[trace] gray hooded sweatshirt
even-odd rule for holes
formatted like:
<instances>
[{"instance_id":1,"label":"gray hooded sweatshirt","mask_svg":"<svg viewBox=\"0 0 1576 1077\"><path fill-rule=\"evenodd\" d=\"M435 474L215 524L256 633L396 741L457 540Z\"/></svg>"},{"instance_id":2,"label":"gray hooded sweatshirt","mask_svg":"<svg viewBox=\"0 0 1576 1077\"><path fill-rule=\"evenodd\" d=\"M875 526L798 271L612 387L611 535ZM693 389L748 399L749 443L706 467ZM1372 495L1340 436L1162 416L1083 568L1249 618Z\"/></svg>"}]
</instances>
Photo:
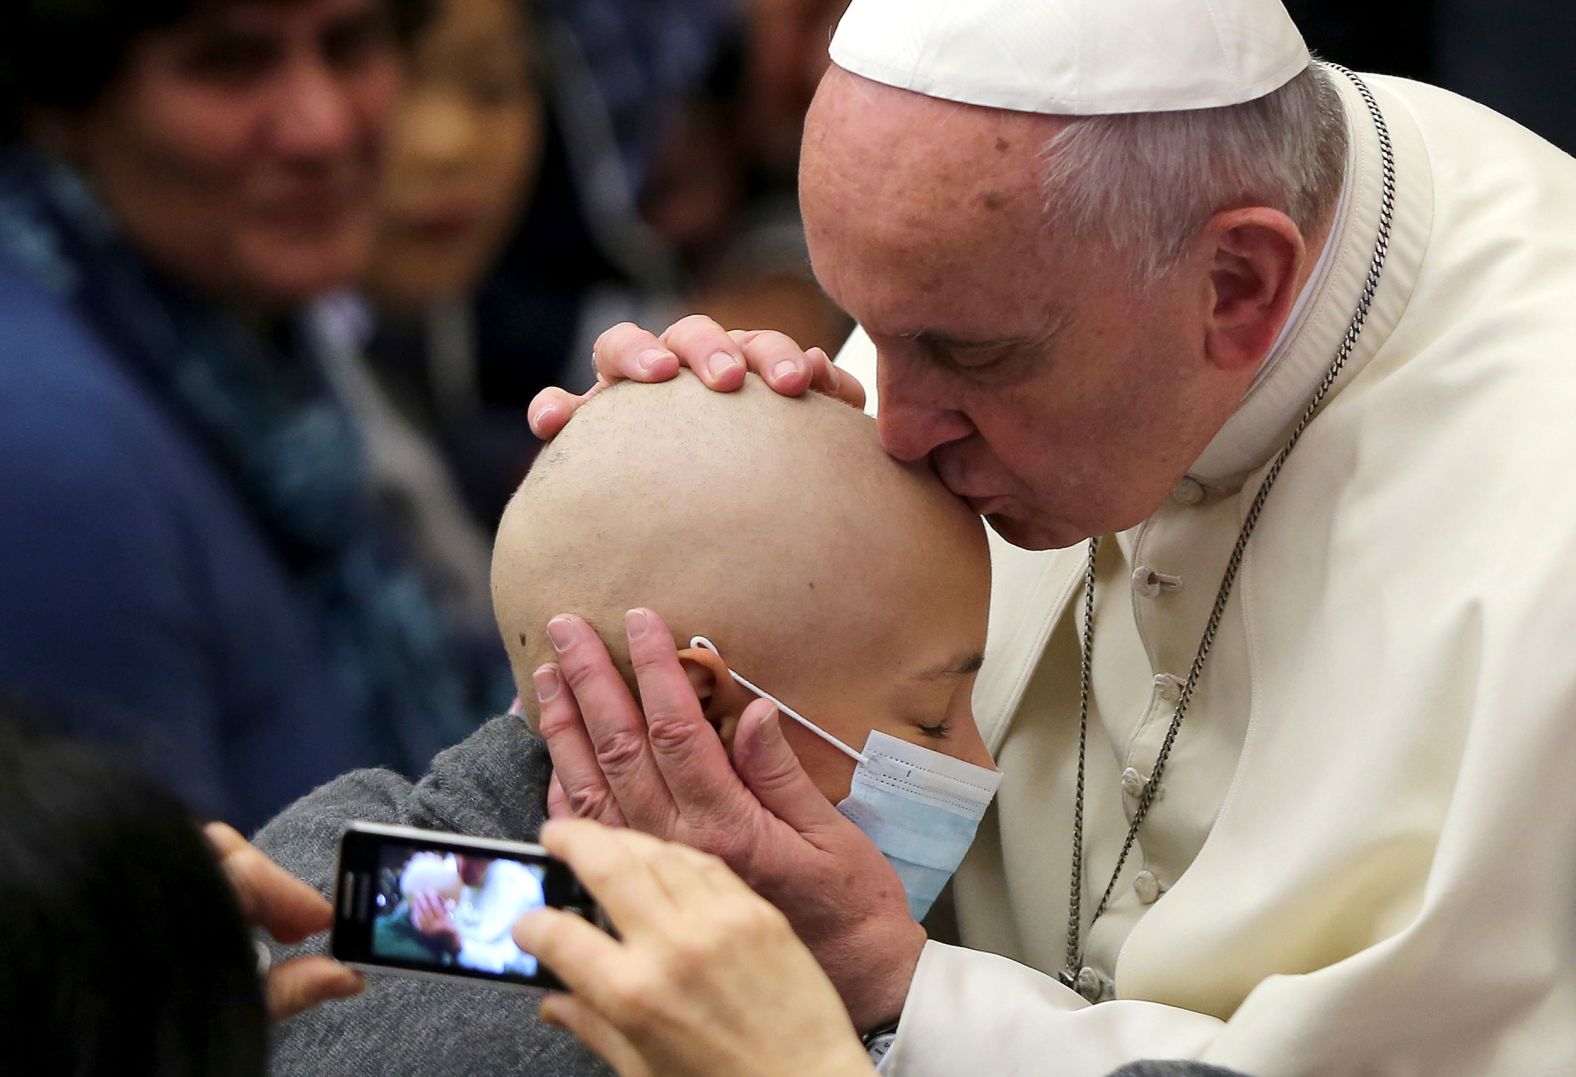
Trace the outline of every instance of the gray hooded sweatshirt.
<instances>
[{"instance_id":1,"label":"gray hooded sweatshirt","mask_svg":"<svg viewBox=\"0 0 1576 1077\"><path fill-rule=\"evenodd\" d=\"M567 1033L543 1025L536 1019L536 995L474 984L369 975L366 993L354 999L330 1002L275 1026L271 1071L283 1075L512 1074L605 1075L611 1072ZM356 771L331 781L288 807L255 836L256 845L286 869L328 896L332 888L340 836L349 821L364 820L513 840L533 841L545 816L545 796L551 765L545 745L520 719L500 716L458 745L436 755L427 774L416 783L385 769ZM271 945L276 963L298 954L327 952L326 935L299 946Z\"/></svg>"}]
</instances>

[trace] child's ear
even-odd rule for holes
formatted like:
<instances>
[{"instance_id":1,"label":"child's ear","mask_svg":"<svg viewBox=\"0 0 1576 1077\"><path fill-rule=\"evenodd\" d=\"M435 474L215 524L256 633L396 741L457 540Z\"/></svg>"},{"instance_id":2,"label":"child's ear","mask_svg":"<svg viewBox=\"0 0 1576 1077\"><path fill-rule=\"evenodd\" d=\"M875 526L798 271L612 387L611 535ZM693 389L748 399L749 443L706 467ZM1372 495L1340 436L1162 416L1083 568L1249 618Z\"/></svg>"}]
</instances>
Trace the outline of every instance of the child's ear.
<instances>
[{"instance_id":1,"label":"child's ear","mask_svg":"<svg viewBox=\"0 0 1576 1077\"><path fill-rule=\"evenodd\" d=\"M705 718L718 732L725 746L731 751L731 745L742 712L755 697L734 681L724 660L716 652L700 647L691 647L679 651L678 656L699 701Z\"/></svg>"}]
</instances>

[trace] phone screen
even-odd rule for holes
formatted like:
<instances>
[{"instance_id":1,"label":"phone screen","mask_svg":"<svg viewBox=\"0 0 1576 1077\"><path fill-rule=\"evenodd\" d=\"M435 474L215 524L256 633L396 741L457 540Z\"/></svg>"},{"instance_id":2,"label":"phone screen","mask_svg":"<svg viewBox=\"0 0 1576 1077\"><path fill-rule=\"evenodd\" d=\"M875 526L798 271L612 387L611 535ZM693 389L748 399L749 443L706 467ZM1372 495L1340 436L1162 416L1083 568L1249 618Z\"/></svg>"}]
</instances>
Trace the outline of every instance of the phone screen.
<instances>
[{"instance_id":1,"label":"phone screen","mask_svg":"<svg viewBox=\"0 0 1576 1077\"><path fill-rule=\"evenodd\" d=\"M595 905L566 867L535 846L483 840L403 828L356 824L347 832L342 845L333 947L337 958L359 965L431 975L454 976L527 986L558 986L557 979L512 940L513 925L526 913L549 905L594 918Z\"/></svg>"}]
</instances>

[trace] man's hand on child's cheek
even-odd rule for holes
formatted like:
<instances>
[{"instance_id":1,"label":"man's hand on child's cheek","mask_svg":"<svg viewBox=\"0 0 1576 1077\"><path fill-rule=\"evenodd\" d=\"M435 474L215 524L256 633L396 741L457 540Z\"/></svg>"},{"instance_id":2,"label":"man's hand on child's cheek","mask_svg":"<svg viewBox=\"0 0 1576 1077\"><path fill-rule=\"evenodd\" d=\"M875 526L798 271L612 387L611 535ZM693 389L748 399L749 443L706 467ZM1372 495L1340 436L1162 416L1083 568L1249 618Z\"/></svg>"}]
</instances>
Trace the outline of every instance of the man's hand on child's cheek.
<instances>
[{"instance_id":1,"label":"man's hand on child's cheek","mask_svg":"<svg viewBox=\"0 0 1576 1077\"><path fill-rule=\"evenodd\" d=\"M630 827L714 853L785 913L832 978L859 1028L871 1028L898 1015L926 934L910 915L901 881L878 849L817 790L782 735L775 707L763 700L750 705L741 720L732 763L703 712L680 662L672 634L655 612L633 609L625 622L640 698L637 705L596 632L578 616L557 616L548 627L559 661L538 679L541 725L566 802L576 815Z\"/></svg>"},{"instance_id":2,"label":"man's hand on child's cheek","mask_svg":"<svg viewBox=\"0 0 1576 1077\"><path fill-rule=\"evenodd\" d=\"M556 819L573 818L574 814L569 804L567 796L555 770L550 774L546 799L546 810L548 819Z\"/></svg>"}]
</instances>

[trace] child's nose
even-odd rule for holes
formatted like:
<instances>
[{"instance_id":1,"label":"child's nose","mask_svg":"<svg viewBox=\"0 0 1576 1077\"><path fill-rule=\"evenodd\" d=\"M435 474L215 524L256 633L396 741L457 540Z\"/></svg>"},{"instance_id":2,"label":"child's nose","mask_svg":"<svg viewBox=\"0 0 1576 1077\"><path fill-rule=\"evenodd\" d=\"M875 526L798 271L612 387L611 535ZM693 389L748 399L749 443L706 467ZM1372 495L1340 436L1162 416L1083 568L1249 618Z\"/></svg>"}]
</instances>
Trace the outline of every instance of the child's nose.
<instances>
[{"instance_id":1,"label":"child's nose","mask_svg":"<svg viewBox=\"0 0 1576 1077\"><path fill-rule=\"evenodd\" d=\"M967 727L955 740L955 756L968 763L994 770L996 766L994 759L980 734L977 726L971 717L967 723Z\"/></svg>"}]
</instances>

